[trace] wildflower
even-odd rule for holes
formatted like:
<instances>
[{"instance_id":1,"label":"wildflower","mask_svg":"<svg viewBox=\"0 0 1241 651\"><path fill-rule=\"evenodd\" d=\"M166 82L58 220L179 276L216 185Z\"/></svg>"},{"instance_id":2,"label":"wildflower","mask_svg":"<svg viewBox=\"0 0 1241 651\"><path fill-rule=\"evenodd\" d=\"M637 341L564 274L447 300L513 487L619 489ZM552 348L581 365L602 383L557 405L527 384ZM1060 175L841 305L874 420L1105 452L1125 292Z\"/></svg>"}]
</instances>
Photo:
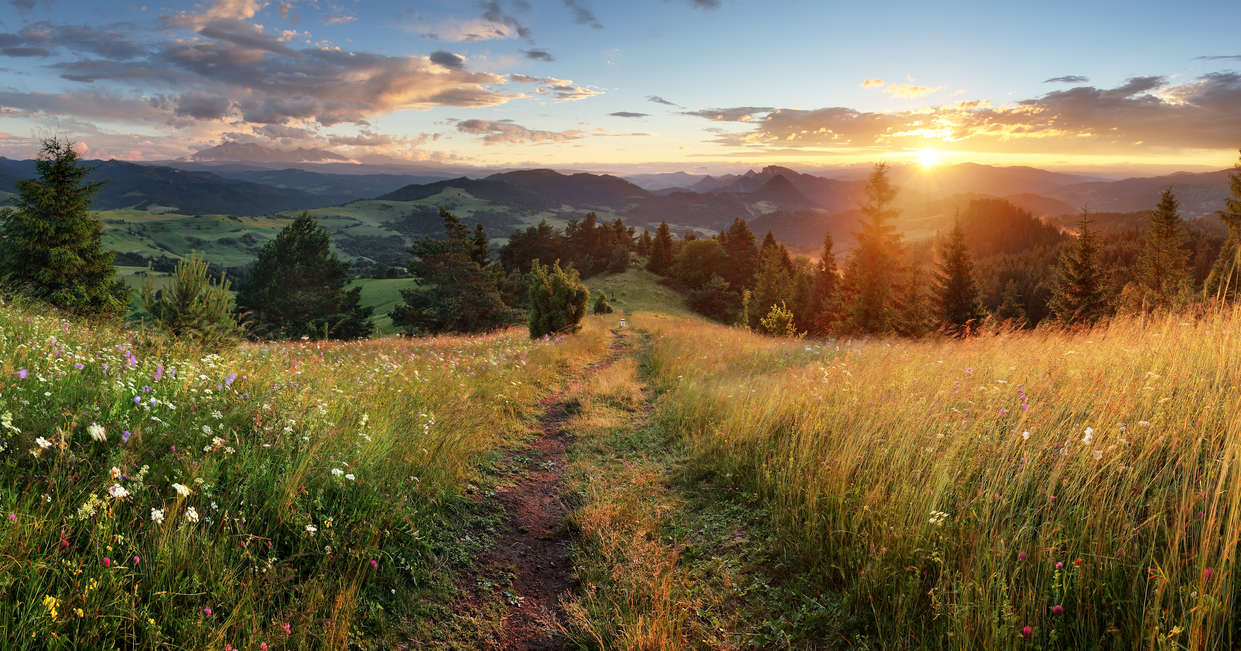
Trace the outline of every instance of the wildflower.
<instances>
[{"instance_id":1,"label":"wildflower","mask_svg":"<svg viewBox=\"0 0 1241 651\"><path fill-rule=\"evenodd\" d=\"M1027 625L1021 630L1021 634L1023 638L1027 639L1031 639L1033 632L1033 628Z\"/></svg>"},{"instance_id":2,"label":"wildflower","mask_svg":"<svg viewBox=\"0 0 1241 651\"><path fill-rule=\"evenodd\" d=\"M173 488L175 492L182 497L189 496L191 492L189 488L182 484L178 483L174 483L171 487Z\"/></svg>"},{"instance_id":3,"label":"wildflower","mask_svg":"<svg viewBox=\"0 0 1241 651\"><path fill-rule=\"evenodd\" d=\"M1024 551L1022 551L1018 553L1017 557L1019 561L1025 561L1028 557L1027 553Z\"/></svg>"},{"instance_id":4,"label":"wildflower","mask_svg":"<svg viewBox=\"0 0 1241 651\"><path fill-rule=\"evenodd\" d=\"M313 534L319 530L315 526L311 524L308 524L305 526L305 530L310 533Z\"/></svg>"},{"instance_id":5,"label":"wildflower","mask_svg":"<svg viewBox=\"0 0 1241 651\"><path fill-rule=\"evenodd\" d=\"M1093 439L1093 432L1094 430L1090 427L1086 427L1084 431L1084 435L1082 439L1082 442L1087 445L1090 445Z\"/></svg>"},{"instance_id":6,"label":"wildflower","mask_svg":"<svg viewBox=\"0 0 1241 651\"><path fill-rule=\"evenodd\" d=\"M199 520L199 515L194 507L188 507L185 514L187 520L192 523L197 523Z\"/></svg>"},{"instance_id":7,"label":"wildflower","mask_svg":"<svg viewBox=\"0 0 1241 651\"><path fill-rule=\"evenodd\" d=\"M131 431L126 430L121 434L122 443L127 443L132 435Z\"/></svg>"},{"instance_id":8,"label":"wildflower","mask_svg":"<svg viewBox=\"0 0 1241 651\"><path fill-rule=\"evenodd\" d=\"M1063 568L1063 562L1057 562L1055 565L1055 570L1059 570Z\"/></svg>"},{"instance_id":9,"label":"wildflower","mask_svg":"<svg viewBox=\"0 0 1241 651\"><path fill-rule=\"evenodd\" d=\"M162 523L164 519L164 513L163 509L152 508L150 514L152 521L156 523Z\"/></svg>"},{"instance_id":10,"label":"wildflower","mask_svg":"<svg viewBox=\"0 0 1241 651\"><path fill-rule=\"evenodd\" d=\"M106 432L105 428L93 422L87 429L88 433L92 439L98 442L102 442L106 441Z\"/></svg>"},{"instance_id":11,"label":"wildflower","mask_svg":"<svg viewBox=\"0 0 1241 651\"><path fill-rule=\"evenodd\" d=\"M287 623L282 624L282 626L283 632L287 635L291 635L291 625Z\"/></svg>"},{"instance_id":12,"label":"wildflower","mask_svg":"<svg viewBox=\"0 0 1241 651\"><path fill-rule=\"evenodd\" d=\"M110 470L110 477L114 480L121 476L121 471L117 467L113 466Z\"/></svg>"},{"instance_id":13,"label":"wildflower","mask_svg":"<svg viewBox=\"0 0 1241 651\"><path fill-rule=\"evenodd\" d=\"M1095 450L1093 454L1094 459L1099 460L1103 455L1103 454L1102 450Z\"/></svg>"},{"instance_id":14,"label":"wildflower","mask_svg":"<svg viewBox=\"0 0 1241 651\"><path fill-rule=\"evenodd\" d=\"M1203 573L1204 579L1209 580L1213 577L1214 572L1212 568L1206 568Z\"/></svg>"},{"instance_id":15,"label":"wildflower","mask_svg":"<svg viewBox=\"0 0 1241 651\"><path fill-rule=\"evenodd\" d=\"M1058 616L1062 616L1064 613L1064 608L1060 605L1055 605L1052 609L1053 615Z\"/></svg>"},{"instance_id":16,"label":"wildflower","mask_svg":"<svg viewBox=\"0 0 1241 651\"><path fill-rule=\"evenodd\" d=\"M140 556L136 555L132 557L132 561L133 565L137 566L140 562L141 561Z\"/></svg>"},{"instance_id":17,"label":"wildflower","mask_svg":"<svg viewBox=\"0 0 1241 651\"><path fill-rule=\"evenodd\" d=\"M1030 432L1028 431L1023 431L1022 436L1023 440L1028 440L1030 437Z\"/></svg>"},{"instance_id":18,"label":"wildflower","mask_svg":"<svg viewBox=\"0 0 1241 651\"><path fill-rule=\"evenodd\" d=\"M116 499L121 500L129 496L130 493L124 487L119 484L113 484L108 490L109 494Z\"/></svg>"},{"instance_id":19,"label":"wildflower","mask_svg":"<svg viewBox=\"0 0 1241 651\"><path fill-rule=\"evenodd\" d=\"M339 468L334 468L331 470L331 474L338 477L343 475L344 471Z\"/></svg>"},{"instance_id":20,"label":"wildflower","mask_svg":"<svg viewBox=\"0 0 1241 651\"><path fill-rule=\"evenodd\" d=\"M28 372L27 370L23 368L18 371L18 375L19 379L24 379L28 376Z\"/></svg>"},{"instance_id":21,"label":"wildflower","mask_svg":"<svg viewBox=\"0 0 1241 651\"><path fill-rule=\"evenodd\" d=\"M37 437L35 443L42 449L46 449L52 445L52 443L43 437Z\"/></svg>"},{"instance_id":22,"label":"wildflower","mask_svg":"<svg viewBox=\"0 0 1241 651\"><path fill-rule=\"evenodd\" d=\"M105 568L109 568L111 564L111 559L108 557L103 557L101 562L103 567Z\"/></svg>"},{"instance_id":23,"label":"wildflower","mask_svg":"<svg viewBox=\"0 0 1241 651\"><path fill-rule=\"evenodd\" d=\"M204 615L209 617L210 615L211 617L213 610L209 607L205 607L203 610Z\"/></svg>"},{"instance_id":24,"label":"wildflower","mask_svg":"<svg viewBox=\"0 0 1241 651\"><path fill-rule=\"evenodd\" d=\"M352 473L346 473L344 476L346 480L353 481L356 479L355 475Z\"/></svg>"},{"instance_id":25,"label":"wildflower","mask_svg":"<svg viewBox=\"0 0 1241 651\"><path fill-rule=\"evenodd\" d=\"M18 519L15 513L10 513L8 516L9 521L15 523Z\"/></svg>"},{"instance_id":26,"label":"wildflower","mask_svg":"<svg viewBox=\"0 0 1241 651\"><path fill-rule=\"evenodd\" d=\"M377 569L379 564L377 560L375 559L370 559L369 564L372 570L376 570Z\"/></svg>"}]
</instances>

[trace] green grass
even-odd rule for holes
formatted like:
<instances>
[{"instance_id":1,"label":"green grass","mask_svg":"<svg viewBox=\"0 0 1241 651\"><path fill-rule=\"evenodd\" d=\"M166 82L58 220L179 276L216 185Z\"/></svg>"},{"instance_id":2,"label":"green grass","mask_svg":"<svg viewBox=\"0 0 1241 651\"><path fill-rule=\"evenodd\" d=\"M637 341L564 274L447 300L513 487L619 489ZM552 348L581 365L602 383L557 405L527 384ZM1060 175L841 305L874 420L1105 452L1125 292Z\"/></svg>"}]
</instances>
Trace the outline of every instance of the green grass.
<instances>
[{"instance_id":1,"label":"green grass","mask_svg":"<svg viewBox=\"0 0 1241 651\"><path fill-rule=\"evenodd\" d=\"M674 316L691 316L692 314L681 295L661 283L661 277L643 269L632 268L620 274L605 273L594 276L584 281L592 293L605 292L614 309L623 312L644 312Z\"/></svg>"},{"instance_id":2,"label":"green grass","mask_svg":"<svg viewBox=\"0 0 1241 651\"><path fill-rule=\"evenodd\" d=\"M390 316L391 309L404 302L400 291L414 287L414 281L408 278L390 279L379 279L367 278L354 280L348 287L361 287L361 305L374 307L373 320L379 334L392 334L397 332L398 328L394 325Z\"/></svg>"},{"instance_id":3,"label":"green grass","mask_svg":"<svg viewBox=\"0 0 1241 651\"><path fill-rule=\"evenodd\" d=\"M427 613L450 596L451 569L464 565L483 542L460 540L477 511L462 494L486 457L524 435L540 400L563 376L601 354L604 337L592 321L582 334L556 343L531 341L518 329L484 337L392 338L351 343L257 344L216 356L101 324L73 322L38 306L0 305L0 548L0 644L6 648L256 648L261 641L278 648L387 648L427 634L436 619Z\"/></svg>"}]
</instances>

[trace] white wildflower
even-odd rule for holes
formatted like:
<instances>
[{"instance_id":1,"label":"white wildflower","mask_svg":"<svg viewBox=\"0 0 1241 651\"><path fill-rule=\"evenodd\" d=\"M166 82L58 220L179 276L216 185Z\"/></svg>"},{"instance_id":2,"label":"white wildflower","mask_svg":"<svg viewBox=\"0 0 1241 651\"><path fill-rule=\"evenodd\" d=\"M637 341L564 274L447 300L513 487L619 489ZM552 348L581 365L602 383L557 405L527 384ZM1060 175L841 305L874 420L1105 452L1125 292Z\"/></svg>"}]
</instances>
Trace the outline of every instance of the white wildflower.
<instances>
[{"instance_id":1,"label":"white wildflower","mask_svg":"<svg viewBox=\"0 0 1241 651\"><path fill-rule=\"evenodd\" d=\"M1082 439L1082 442L1087 445L1091 444L1093 440L1093 428L1087 427L1084 431L1084 435Z\"/></svg>"},{"instance_id":2,"label":"white wildflower","mask_svg":"<svg viewBox=\"0 0 1241 651\"><path fill-rule=\"evenodd\" d=\"M314 525L310 524L306 524L305 529L306 531L312 534L316 533L318 529Z\"/></svg>"},{"instance_id":3,"label":"white wildflower","mask_svg":"<svg viewBox=\"0 0 1241 651\"><path fill-rule=\"evenodd\" d=\"M96 423L92 423L87 429L88 433L92 439L98 442L102 442L106 441L106 429Z\"/></svg>"},{"instance_id":4,"label":"white wildflower","mask_svg":"<svg viewBox=\"0 0 1241 651\"><path fill-rule=\"evenodd\" d=\"M46 449L50 447L52 443L43 437L38 437L35 441L38 446L42 449Z\"/></svg>"},{"instance_id":5,"label":"white wildflower","mask_svg":"<svg viewBox=\"0 0 1241 651\"><path fill-rule=\"evenodd\" d=\"M190 507L186 509L185 516L187 520L191 523L197 523L199 520L199 515L194 507Z\"/></svg>"},{"instance_id":6,"label":"white wildflower","mask_svg":"<svg viewBox=\"0 0 1241 651\"><path fill-rule=\"evenodd\" d=\"M332 475L338 477L343 475L344 471L339 468L334 468L330 471Z\"/></svg>"},{"instance_id":7,"label":"white wildflower","mask_svg":"<svg viewBox=\"0 0 1241 651\"><path fill-rule=\"evenodd\" d=\"M115 499L121 500L129 496L130 493L124 487L119 484L114 484L108 489L108 493Z\"/></svg>"},{"instance_id":8,"label":"white wildflower","mask_svg":"<svg viewBox=\"0 0 1241 651\"><path fill-rule=\"evenodd\" d=\"M184 497L189 496L191 492L189 488L179 483L173 483L172 487L180 496Z\"/></svg>"},{"instance_id":9,"label":"white wildflower","mask_svg":"<svg viewBox=\"0 0 1241 651\"><path fill-rule=\"evenodd\" d=\"M356 479L355 475L352 473L346 473L344 476L346 480L353 481Z\"/></svg>"},{"instance_id":10,"label":"white wildflower","mask_svg":"<svg viewBox=\"0 0 1241 651\"><path fill-rule=\"evenodd\" d=\"M161 523L164 519L164 513L163 509L152 508L150 514L151 520L156 523Z\"/></svg>"}]
</instances>

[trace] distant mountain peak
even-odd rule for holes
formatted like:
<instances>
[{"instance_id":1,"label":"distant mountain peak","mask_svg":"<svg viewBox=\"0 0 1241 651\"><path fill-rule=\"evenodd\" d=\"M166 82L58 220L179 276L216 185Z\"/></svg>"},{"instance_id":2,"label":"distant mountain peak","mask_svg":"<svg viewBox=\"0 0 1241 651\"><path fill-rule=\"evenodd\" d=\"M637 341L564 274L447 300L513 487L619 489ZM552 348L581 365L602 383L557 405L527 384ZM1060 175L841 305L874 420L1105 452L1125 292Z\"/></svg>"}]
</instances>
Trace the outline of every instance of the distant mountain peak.
<instances>
[{"instance_id":1,"label":"distant mountain peak","mask_svg":"<svg viewBox=\"0 0 1241 651\"><path fill-rule=\"evenodd\" d=\"M254 143L226 142L221 144L198 151L189 158L196 162L246 162L292 164L310 162L340 162L350 160L330 150L312 148L299 148L287 150L268 147Z\"/></svg>"}]
</instances>

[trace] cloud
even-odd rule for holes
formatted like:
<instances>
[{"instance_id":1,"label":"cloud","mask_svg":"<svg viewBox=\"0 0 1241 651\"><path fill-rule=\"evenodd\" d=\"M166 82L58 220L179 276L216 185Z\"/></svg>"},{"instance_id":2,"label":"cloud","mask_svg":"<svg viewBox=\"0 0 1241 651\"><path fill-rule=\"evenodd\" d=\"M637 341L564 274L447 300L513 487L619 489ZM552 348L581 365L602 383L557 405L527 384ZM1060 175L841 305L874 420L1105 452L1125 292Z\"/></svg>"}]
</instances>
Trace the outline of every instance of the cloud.
<instances>
[{"instance_id":1,"label":"cloud","mask_svg":"<svg viewBox=\"0 0 1241 651\"><path fill-rule=\"evenodd\" d=\"M658 104L675 107L680 107L680 105L666 99L662 97L655 95L651 95L647 97L648 101Z\"/></svg>"},{"instance_id":2,"label":"cloud","mask_svg":"<svg viewBox=\"0 0 1241 651\"><path fill-rule=\"evenodd\" d=\"M1241 61L1241 54L1236 55L1212 55L1195 57L1196 60L1219 61Z\"/></svg>"},{"instance_id":3,"label":"cloud","mask_svg":"<svg viewBox=\"0 0 1241 651\"><path fill-rule=\"evenodd\" d=\"M709 10L718 9L721 5L721 0L689 0L691 6L698 9Z\"/></svg>"},{"instance_id":4,"label":"cloud","mask_svg":"<svg viewBox=\"0 0 1241 651\"><path fill-rule=\"evenodd\" d=\"M330 16L324 19L324 23L330 25L350 23L356 21L356 17L351 15L337 15L335 16Z\"/></svg>"},{"instance_id":5,"label":"cloud","mask_svg":"<svg viewBox=\"0 0 1241 651\"><path fill-rule=\"evenodd\" d=\"M684 112L685 115L700 117L715 121L734 122L746 122L751 120L758 114L767 114L777 109L770 107L762 107L747 106L741 107L706 109Z\"/></svg>"},{"instance_id":6,"label":"cloud","mask_svg":"<svg viewBox=\"0 0 1241 651\"><path fill-rule=\"evenodd\" d=\"M175 111L176 115L202 120L212 120L222 118L229 114L232 107L231 101L225 97L213 94L194 93L185 93L179 97Z\"/></svg>"},{"instance_id":7,"label":"cloud","mask_svg":"<svg viewBox=\"0 0 1241 651\"><path fill-rule=\"evenodd\" d=\"M865 79L860 85L861 88L873 88L880 87L884 86L885 82L881 79Z\"/></svg>"},{"instance_id":8,"label":"cloud","mask_svg":"<svg viewBox=\"0 0 1241 651\"><path fill-rule=\"evenodd\" d=\"M583 133L577 130L559 131L533 130L517 124L511 120L492 121L477 119L471 119L458 122L455 127L462 133L480 136L484 144L514 144L557 143L581 138Z\"/></svg>"},{"instance_id":9,"label":"cloud","mask_svg":"<svg viewBox=\"0 0 1241 651\"><path fill-rule=\"evenodd\" d=\"M494 40L504 40L518 38L517 30L507 25L480 18L476 19L454 20L442 21L432 25L418 27L418 33L427 38L447 42L476 42Z\"/></svg>"},{"instance_id":10,"label":"cloud","mask_svg":"<svg viewBox=\"0 0 1241 651\"><path fill-rule=\"evenodd\" d=\"M18 46L0 48L0 53L4 56L16 58L31 57L50 57L53 51L40 47Z\"/></svg>"},{"instance_id":11,"label":"cloud","mask_svg":"<svg viewBox=\"0 0 1241 651\"><path fill-rule=\"evenodd\" d=\"M497 25L502 25L512 30L519 36L524 39L531 40L531 31L513 16L505 12L501 6L499 0L489 0L483 3L484 10L483 19Z\"/></svg>"},{"instance_id":12,"label":"cloud","mask_svg":"<svg viewBox=\"0 0 1241 651\"><path fill-rule=\"evenodd\" d=\"M1105 153L1149 151L1153 147L1173 149L1218 149L1234 147L1241 126L1241 73L1221 72L1204 75L1195 80L1173 85L1163 76L1134 77L1114 88L1079 87L1048 93L1040 97L994 107L983 101L961 102L924 109L889 112L866 112L844 107L813 109L771 109L747 131L720 133L715 142L738 147L785 148L804 150L873 147L887 152L895 148L945 144L978 152ZM741 122L757 112L756 106L689 112L712 121Z\"/></svg>"},{"instance_id":13,"label":"cloud","mask_svg":"<svg viewBox=\"0 0 1241 651\"><path fill-rule=\"evenodd\" d=\"M617 112L613 112L609 114L610 116L626 118L644 118L650 115L646 113L625 111L619 111Z\"/></svg>"},{"instance_id":14,"label":"cloud","mask_svg":"<svg viewBox=\"0 0 1241 651\"><path fill-rule=\"evenodd\" d=\"M129 23L118 23L105 26L92 27L84 25L58 25L43 21L28 23L17 33L0 33L0 48L17 52L6 56L48 56L59 50L90 54L109 60L126 60L146 54L146 48L132 40L129 35L136 31L136 27ZM32 54L36 50L44 51L48 54Z\"/></svg>"},{"instance_id":15,"label":"cloud","mask_svg":"<svg viewBox=\"0 0 1241 651\"><path fill-rule=\"evenodd\" d=\"M536 93L546 95L551 95L556 101L575 101L602 94L605 92L596 88L577 86L572 85L572 81L566 81L566 83L544 86L536 89ZM562 81L560 80L553 80L549 79L549 81Z\"/></svg>"},{"instance_id":16,"label":"cloud","mask_svg":"<svg viewBox=\"0 0 1241 651\"><path fill-rule=\"evenodd\" d=\"M429 56L430 61L445 68L456 70L464 70L465 58L454 53L442 50L431 52Z\"/></svg>"},{"instance_id":17,"label":"cloud","mask_svg":"<svg viewBox=\"0 0 1241 651\"><path fill-rule=\"evenodd\" d=\"M1047 79L1042 83L1085 83L1089 81L1087 77L1079 75L1064 75Z\"/></svg>"},{"instance_id":18,"label":"cloud","mask_svg":"<svg viewBox=\"0 0 1241 651\"><path fill-rule=\"evenodd\" d=\"M563 0L565 6L570 10L573 15L574 21L578 24L587 25L596 29L602 29L603 27L589 8L585 6L584 0Z\"/></svg>"},{"instance_id":19,"label":"cloud","mask_svg":"<svg viewBox=\"0 0 1241 651\"><path fill-rule=\"evenodd\" d=\"M10 0L10 3L20 12L24 14L30 12L34 8L38 1L39 0Z\"/></svg>"},{"instance_id":20,"label":"cloud","mask_svg":"<svg viewBox=\"0 0 1241 651\"><path fill-rule=\"evenodd\" d=\"M535 49L521 50L527 59L548 62L555 61L555 57L545 49Z\"/></svg>"},{"instance_id":21,"label":"cloud","mask_svg":"<svg viewBox=\"0 0 1241 651\"><path fill-rule=\"evenodd\" d=\"M899 98L910 99L920 97L937 92L943 89L943 86L931 87L901 83L889 86L882 91L885 93Z\"/></svg>"}]
</instances>

